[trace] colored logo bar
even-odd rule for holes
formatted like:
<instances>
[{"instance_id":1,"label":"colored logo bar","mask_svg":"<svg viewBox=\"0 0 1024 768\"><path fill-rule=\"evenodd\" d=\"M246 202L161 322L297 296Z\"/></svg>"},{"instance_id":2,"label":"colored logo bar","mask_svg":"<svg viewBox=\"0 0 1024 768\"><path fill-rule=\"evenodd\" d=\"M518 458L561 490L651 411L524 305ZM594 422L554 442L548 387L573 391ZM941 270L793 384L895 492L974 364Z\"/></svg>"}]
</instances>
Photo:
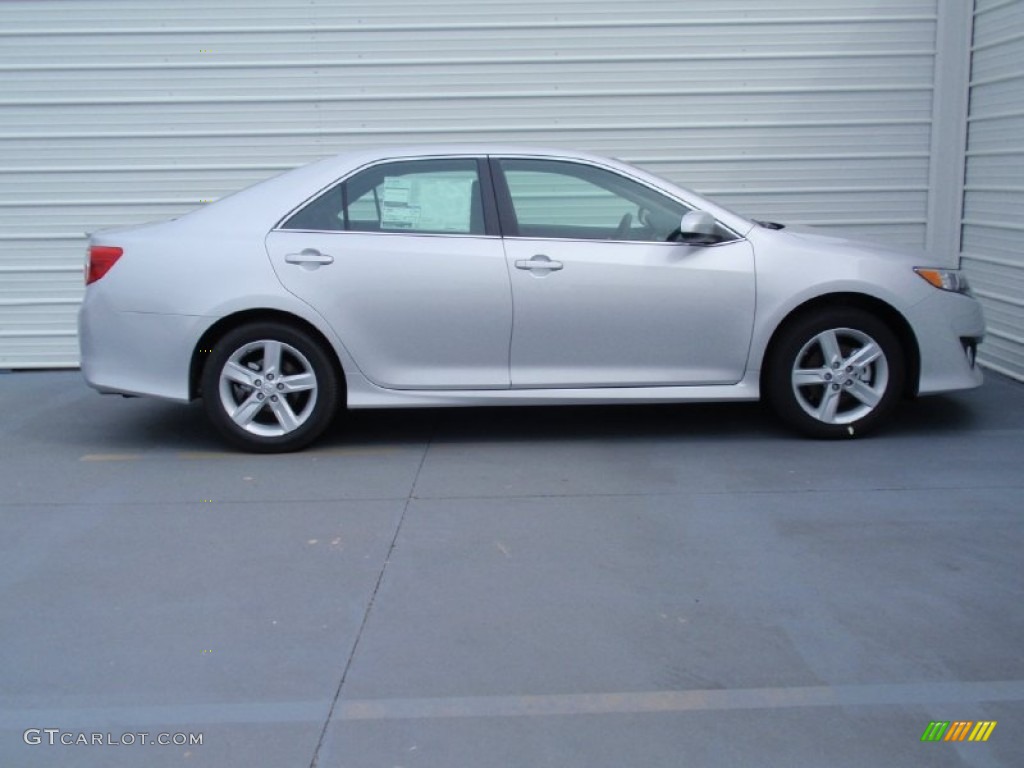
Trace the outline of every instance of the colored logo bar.
<instances>
[{"instance_id":1,"label":"colored logo bar","mask_svg":"<svg viewBox=\"0 0 1024 768\"><path fill-rule=\"evenodd\" d=\"M958 742L966 741L983 742L988 740L998 721L931 721L922 735L921 742L949 741Z\"/></svg>"}]
</instances>

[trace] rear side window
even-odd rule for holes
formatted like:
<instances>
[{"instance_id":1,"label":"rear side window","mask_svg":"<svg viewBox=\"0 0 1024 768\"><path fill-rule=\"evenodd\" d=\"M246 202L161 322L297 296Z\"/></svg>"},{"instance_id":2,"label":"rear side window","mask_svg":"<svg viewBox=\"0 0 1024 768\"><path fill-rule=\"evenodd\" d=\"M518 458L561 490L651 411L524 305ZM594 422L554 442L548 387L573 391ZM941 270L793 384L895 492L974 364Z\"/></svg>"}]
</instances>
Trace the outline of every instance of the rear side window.
<instances>
[{"instance_id":1,"label":"rear side window","mask_svg":"<svg viewBox=\"0 0 1024 768\"><path fill-rule=\"evenodd\" d=\"M397 233L484 235L485 227L478 163L473 158L403 161L376 165L361 172L328 190L295 213L282 225L282 229L315 231L347 231Z\"/></svg>"}]
</instances>

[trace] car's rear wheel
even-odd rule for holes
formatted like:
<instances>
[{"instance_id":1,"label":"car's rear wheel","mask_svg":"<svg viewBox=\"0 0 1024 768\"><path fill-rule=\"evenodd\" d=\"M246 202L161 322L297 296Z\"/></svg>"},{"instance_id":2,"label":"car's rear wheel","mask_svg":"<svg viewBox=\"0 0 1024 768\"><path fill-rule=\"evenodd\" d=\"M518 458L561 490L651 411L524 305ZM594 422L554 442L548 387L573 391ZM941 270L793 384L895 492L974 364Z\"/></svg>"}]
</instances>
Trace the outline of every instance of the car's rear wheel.
<instances>
[{"instance_id":1,"label":"car's rear wheel","mask_svg":"<svg viewBox=\"0 0 1024 768\"><path fill-rule=\"evenodd\" d=\"M336 411L340 397L338 375L323 347L307 333L291 326L276 322L262 322L242 326L228 333L215 344L203 371L202 386L205 409L212 423L222 436L235 446L253 452L287 452L301 449L320 436L330 423Z\"/></svg>"},{"instance_id":2,"label":"car's rear wheel","mask_svg":"<svg viewBox=\"0 0 1024 768\"><path fill-rule=\"evenodd\" d=\"M820 438L855 437L876 428L889 418L904 389L906 367L902 346L888 325L869 313L855 307L823 311L799 318L782 329L770 355L765 383L767 399L776 412L789 426L807 435Z\"/></svg>"}]
</instances>

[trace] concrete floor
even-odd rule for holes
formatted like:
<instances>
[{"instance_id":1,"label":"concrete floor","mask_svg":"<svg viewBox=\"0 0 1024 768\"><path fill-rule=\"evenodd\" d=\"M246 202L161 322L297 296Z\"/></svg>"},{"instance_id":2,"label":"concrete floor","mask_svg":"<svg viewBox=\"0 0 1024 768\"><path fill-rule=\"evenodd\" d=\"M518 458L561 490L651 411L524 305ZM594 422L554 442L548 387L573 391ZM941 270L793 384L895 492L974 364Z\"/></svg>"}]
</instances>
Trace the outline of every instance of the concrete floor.
<instances>
[{"instance_id":1,"label":"concrete floor","mask_svg":"<svg viewBox=\"0 0 1024 768\"><path fill-rule=\"evenodd\" d=\"M215 440L199 407L98 396L74 372L0 374L0 766L146 766L407 768L733 766L1024 766L1024 492L1024 386L991 374L981 390L908 403L894 427L879 437L840 443L811 442L782 433L757 405L733 405L358 413L306 453L281 457L227 453ZM920 742L932 720L999 721L987 743ZM84 732L119 741L139 733L202 733L202 745L60 745ZM59 729L57 743L25 744L25 730Z\"/></svg>"}]
</instances>

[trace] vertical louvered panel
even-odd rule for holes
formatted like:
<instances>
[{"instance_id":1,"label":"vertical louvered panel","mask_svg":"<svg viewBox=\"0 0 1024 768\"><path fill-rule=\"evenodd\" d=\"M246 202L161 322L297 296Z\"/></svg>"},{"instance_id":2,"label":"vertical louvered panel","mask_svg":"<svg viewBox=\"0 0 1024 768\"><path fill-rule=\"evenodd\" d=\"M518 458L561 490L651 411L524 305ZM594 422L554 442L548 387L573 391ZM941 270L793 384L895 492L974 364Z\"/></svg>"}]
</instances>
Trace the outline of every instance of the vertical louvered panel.
<instances>
[{"instance_id":1,"label":"vertical louvered panel","mask_svg":"<svg viewBox=\"0 0 1024 768\"><path fill-rule=\"evenodd\" d=\"M841 228L917 246L926 243L931 176L938 16L941 0L778 0L644 0L624 5L620 0L377 0L367 3L296 0L77 0L0 2L0 368L75 364L74 315L79 294L84 232L173 216L273 173L351 147L393 143L498 140L586 149L634 161L755 217Z\"/></svg>"},{"instance_id":2,"label":"vertical louvered panel","mask_svg":"<svg viewBox=\"0 0 1024 768\"><path fill-rule=\"evenodd\" d=\"M975 12L962 247L964 264L977 293L985 305L988 330L980 359L988 366L1024 381L1024 0L977 0Z\"/></svg>"}]
</instances>

